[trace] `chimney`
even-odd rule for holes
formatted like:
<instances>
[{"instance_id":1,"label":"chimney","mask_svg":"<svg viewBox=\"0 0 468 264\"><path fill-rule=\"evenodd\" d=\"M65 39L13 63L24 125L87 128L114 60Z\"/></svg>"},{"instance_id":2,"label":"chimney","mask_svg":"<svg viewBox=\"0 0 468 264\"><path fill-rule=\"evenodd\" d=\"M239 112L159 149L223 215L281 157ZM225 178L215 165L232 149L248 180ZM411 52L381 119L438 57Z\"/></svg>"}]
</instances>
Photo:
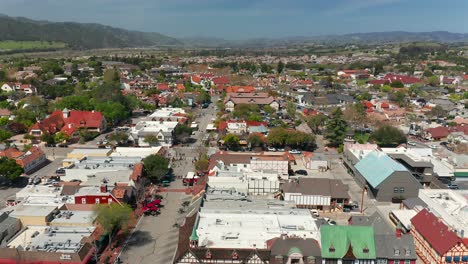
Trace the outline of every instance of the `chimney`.
<instances>
[{"instance_id":1,"label":"chimney","mask_svg":"<svg viewBox=\"0 0 468 264\"><path fill-rule=\"evenodd\" d=\"M101 193L107 193L108 192L107 189L107 185L104 184L100 186L100 189Z\"/></svg>"},{"instance_id":2,"label":"chimney","mask_svg":"<svg viewBox=\"0 0 468 264\"><path fill-rule=\"evenodd\" d=\"M71 122L69 125L68 123L68 128L72 128L73 126L73 124Z\"/></svg>"}]
</instances>

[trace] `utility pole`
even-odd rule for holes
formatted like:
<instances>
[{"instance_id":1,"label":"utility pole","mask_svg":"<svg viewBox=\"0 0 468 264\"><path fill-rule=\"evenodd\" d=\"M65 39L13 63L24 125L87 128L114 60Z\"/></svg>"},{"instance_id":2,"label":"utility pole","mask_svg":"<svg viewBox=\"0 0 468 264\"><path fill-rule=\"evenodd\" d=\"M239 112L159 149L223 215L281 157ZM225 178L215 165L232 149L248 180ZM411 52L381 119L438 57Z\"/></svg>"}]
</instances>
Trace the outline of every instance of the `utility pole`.
<instances>
[{"instance_id":1,"label":"utility pole","mask_svg":"<svg viewBox=\"0 0 468 264\"><path fill-rule=\"evenodd\" d=\"M364 210L364 196L366 192L367 194L367 186L364 186L363 190L362 191L361 207L360 213L362 214Z\"/></svg>"}]
</instances>

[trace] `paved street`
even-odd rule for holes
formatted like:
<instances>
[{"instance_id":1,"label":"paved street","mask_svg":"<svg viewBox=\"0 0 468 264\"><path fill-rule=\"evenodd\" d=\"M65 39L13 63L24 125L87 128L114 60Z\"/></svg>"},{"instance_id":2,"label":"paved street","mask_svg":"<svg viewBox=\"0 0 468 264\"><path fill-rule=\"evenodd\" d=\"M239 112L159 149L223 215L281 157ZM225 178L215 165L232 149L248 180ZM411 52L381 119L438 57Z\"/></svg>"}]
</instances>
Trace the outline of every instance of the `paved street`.
<instances>
[{"instance_id":1,"label":"paved street","mask_svg":"<svg viewBox=\"0 0 468 264\"><path fill-rule=\"evenodd\" d=\"M190 201L191 197L182 192L164 192L163 207L159 216L149 216L143 217L128 242L120 257L122 263L141 264L151 263L160 264L166 264L171 262L176 250L178 241L178 228L173 225L176 223L181 225L184 219L184 214L179 214L180 205L185 201ZM172 165L175 176L185 176L189 171L193 171L193 158L198 158L202 148L202 144L201 140L205 134L206 127L216 115L215 110L210 105L210 108L196 110L199 116L196 120L199 125L199 131L192 137L198 140L195 143L188 146L181 147L177 146L170 149L171 153L174 157L182 157L182 159L177 159ZM177 179L169 185L169 189L180 189L185 188L182 183L182 179Z\"/></svg>"}]
</instances>

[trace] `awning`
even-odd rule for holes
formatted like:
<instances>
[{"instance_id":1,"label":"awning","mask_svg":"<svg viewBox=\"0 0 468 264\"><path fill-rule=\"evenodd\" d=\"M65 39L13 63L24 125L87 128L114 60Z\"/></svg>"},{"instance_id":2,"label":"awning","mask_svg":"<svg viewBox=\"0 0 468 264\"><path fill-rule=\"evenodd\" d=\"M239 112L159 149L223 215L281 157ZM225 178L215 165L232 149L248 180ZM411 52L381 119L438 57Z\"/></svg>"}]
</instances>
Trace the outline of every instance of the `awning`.
<instances>
[{"instance_id":1,"label":"awning","mask_svg":"<svg viewBox=\"0 0 468 264\"><path fill-rule=\"evenodd\" d=\"M457 177L468 177L468 171L461 171L457 172L454 172L454 176Z\"/></svg>"}]
</instances>

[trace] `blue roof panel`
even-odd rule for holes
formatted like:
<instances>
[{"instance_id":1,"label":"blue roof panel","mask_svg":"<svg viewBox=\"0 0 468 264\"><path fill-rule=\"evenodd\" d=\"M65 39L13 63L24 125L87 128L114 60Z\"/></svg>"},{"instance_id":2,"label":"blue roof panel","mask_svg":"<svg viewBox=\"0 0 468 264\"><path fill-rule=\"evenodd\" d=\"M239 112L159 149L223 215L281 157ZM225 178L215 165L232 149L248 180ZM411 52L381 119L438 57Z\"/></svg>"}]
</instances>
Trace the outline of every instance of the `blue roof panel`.
<instances>
[{"instance_id":1,"label":"blue roof panel","mask_svg":"<svg viewBox=\"0 0 468 264\"><path fill-rule=\"evenodd\" d=\"M386 154L380 151L373 151L367 155L356 164L355 167L372 187L375 188L379 185L395 171L408 171L404 166L399 163L395 161Z\"/></svg>"}]
</instances>

